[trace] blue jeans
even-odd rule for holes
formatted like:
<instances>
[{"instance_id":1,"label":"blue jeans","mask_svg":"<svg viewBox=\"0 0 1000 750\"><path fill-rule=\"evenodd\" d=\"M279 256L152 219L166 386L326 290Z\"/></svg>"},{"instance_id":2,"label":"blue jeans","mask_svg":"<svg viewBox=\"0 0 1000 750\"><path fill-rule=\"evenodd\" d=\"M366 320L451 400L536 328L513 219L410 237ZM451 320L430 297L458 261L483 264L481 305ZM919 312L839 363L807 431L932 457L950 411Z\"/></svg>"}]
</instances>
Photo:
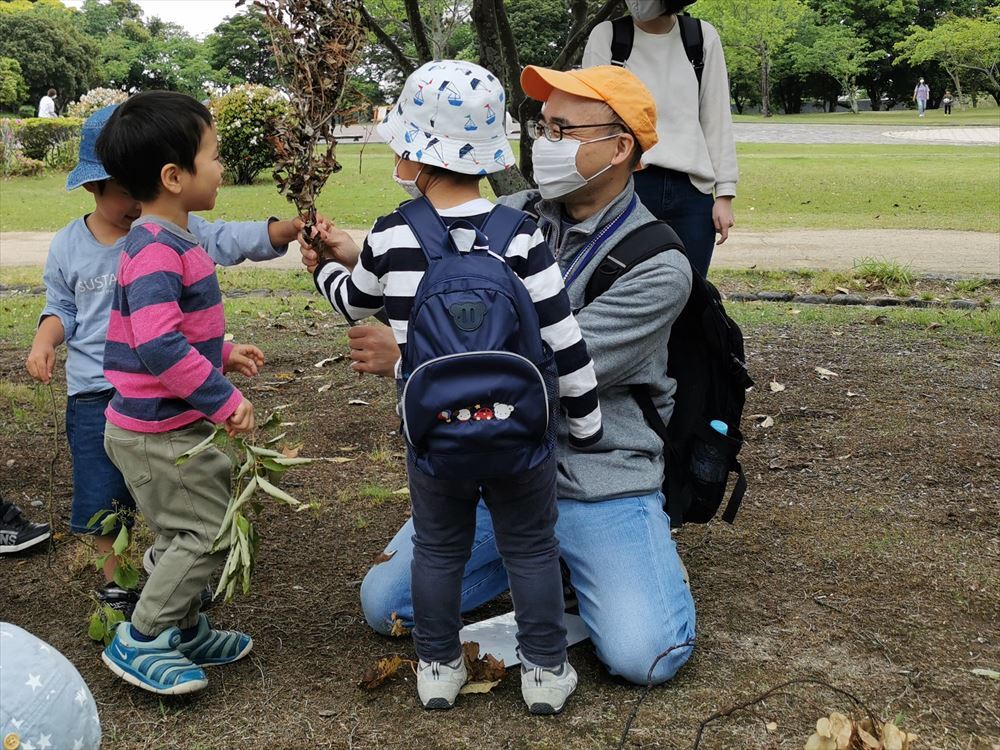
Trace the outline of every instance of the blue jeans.
<instances>
[{"instance_id":1,"label":"blue jeans","mask_svg":"<svg viewBox=\"0 0 1000 750\"><path fill-rule=\"evenodd\" d=\"M645 684L650 666L660 653L695 636L695 606L671 535L660 492L649 495L593 502L559 499L556 535L578 597L580 613L600 658L610 672L637 684ZM392 612L409 625L413 616L410 576L413 526L409 520L384 549L395 554L387 561L376 565L367 573L361 588L361 602L367 621L378 633L390 633ZM494 539L489 513L481 501L477 508L475 537L462 582L461 610L466 613L497 597L508 588L507 575ZM667 682L690 657L691 648L677 649L659 661L652 677L655 683Z\"/></svg>"},{"instance_id":2,"label":"blue jeans","mask_svg":"<svg viewBox=\"0 0 1000 750\"><path fill-rule=\"evenodd\" d=\"M634 174L635 190L643 204L654 216L670 225L684 243L687 257L693 269L706 276L714 250L716 234L712 216L714 201L713 195L703 193L694 186L687 174L651 165Z\"/></svg>"},{"instance_id":3,"label":"blue jeans","mask_svg":"<svg viewBox=\"0 0 1000 750\"><path fill-rule=\"evenodd\" d=\"M113 388L99 392L68 396L66 412L66 432L72 457L73 491L71 510L70 529L74 534L96 533L99 527L89 527L88 522L95 513L102 510L125 510L128 514L127 525L131 526L131 516L135 510L135 504L121 473L111 461L104 449L105 411L114 393Z\"/></svg>"}]
</instances>

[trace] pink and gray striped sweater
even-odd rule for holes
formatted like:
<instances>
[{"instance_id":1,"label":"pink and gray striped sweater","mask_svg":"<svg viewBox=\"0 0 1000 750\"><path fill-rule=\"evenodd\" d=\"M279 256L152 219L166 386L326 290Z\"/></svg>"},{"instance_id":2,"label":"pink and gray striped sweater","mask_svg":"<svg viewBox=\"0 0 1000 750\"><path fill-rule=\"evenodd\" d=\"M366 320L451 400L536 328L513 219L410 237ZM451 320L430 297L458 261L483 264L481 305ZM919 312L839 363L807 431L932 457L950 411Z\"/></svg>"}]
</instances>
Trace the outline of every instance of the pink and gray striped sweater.
<instances>
[{"instance_id":1,"label":"pink and gray striped sweater","mask_svg":"<svg viewBox=\"0 0 1000 750\"><path fill-rule=\"evenodd\" d=\"M222 373L232 345L224 343L225 321L221 294L214 263L192 234L160 217L146 216L133 223L122 252L104 354L104 373L116 392L105 413L109 422L129 431L156 433L177 429L205 418L220 424L233 414L244 396Z\"/></svg>"}]
</instances>

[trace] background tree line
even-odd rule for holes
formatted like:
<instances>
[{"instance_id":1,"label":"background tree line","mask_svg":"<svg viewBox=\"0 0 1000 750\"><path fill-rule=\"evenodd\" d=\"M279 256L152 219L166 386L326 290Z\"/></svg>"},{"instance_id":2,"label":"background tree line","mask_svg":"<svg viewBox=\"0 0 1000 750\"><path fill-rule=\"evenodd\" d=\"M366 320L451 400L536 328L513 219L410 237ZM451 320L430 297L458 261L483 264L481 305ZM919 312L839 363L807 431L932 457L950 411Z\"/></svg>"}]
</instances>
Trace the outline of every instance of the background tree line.
<instances>
[{"instance_id":1,"label":"background tree line","mask_svg":"<svg viewBox=\"0 0 1000 750\"><path fill-rule=\"evenodd\" d=\"M808 104L856 109L858 98L868 98L876 111L910 101L916 79L923 75L931 85L933 107L947 86L971 102L988 94L1000 103L1000 0L699 0L689 10L718 27L725 47L735 108L798 113ZM0 109L34 104L47 88L55 85L65 103L97 85L127 91L155 88L173 89L203 97L206 83L219 86L247 82L280 87L266 31L253 8L227 18L205 40L197 40L177 25L145 16L132 0L85 0L80 10L69 9L58 0L0 0ZM364 0L360 9L370 37L346 94L348 108L363 112L394 98L408 72L434 56L476 60L497 72L510 90L510 111L515 117L535 114L535 105L525 100L517 84L517 72L527 63L566 68L578 64L589 31L601 21L625 12L622 0Z\"/></svg>"}]
</instances>

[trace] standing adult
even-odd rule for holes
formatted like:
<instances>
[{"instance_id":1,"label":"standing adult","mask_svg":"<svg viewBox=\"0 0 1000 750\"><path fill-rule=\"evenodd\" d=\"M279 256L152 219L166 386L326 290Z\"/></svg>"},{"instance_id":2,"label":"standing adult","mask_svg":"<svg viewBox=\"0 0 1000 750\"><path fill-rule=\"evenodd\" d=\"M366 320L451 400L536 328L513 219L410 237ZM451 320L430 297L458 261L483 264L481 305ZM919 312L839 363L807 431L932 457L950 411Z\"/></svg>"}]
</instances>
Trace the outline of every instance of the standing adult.
<instances>
[{"instance_id":1,"label":"standing adult","mask_svg":"<svg viewBox=\"0 0 1000 750\"><path fill-rule=\"evenodd\" d=\"M40 99L38 110L38 117L43 118L54 118L58 117L56 109L55 99L57 96L57 92L55 88L50 88L45 96Z\"/></svg>"},{"instance_id":2,"label":"standing adult","mask_svg":"<svg viewBox=\"0 0 1000 750\"><path fill-rule=\"evenodd\" d=\"M632 174L641 154L657 145L655 102L647 88L629 71L609 66L562 72L529 66L520 76L525 94L545 103L540 121L526 124L535 140L532 151L538 189L502 197L504 205L537 211L538 226L557 259L578 323L594 362L605 432L598 444L582 449L570 444L565 423L560 426L557 448L558 541L578 601L579 611L600 659L612 673L642 685L649 675L657 685L671 678L690 656L691 648L679 648L658 659L669 647L688 642L695 633L695 607L663 506L663 443L645 420L631 389L647 387L664 422L670 421L677 382L667 374L669 333L689 297L692 279L689 263L677 250L659 253L624 273L600 297L585 305L587 284L609 253L635 229L655 219L635 197ZM383 559L366 574L360 593L366 620L378 631L389 635L395 620L412 625L411 569L414 531L411 518L387 545ZM484 504L479 503L473 549L464 574L460 606L465 613L493 599L508 588L508 577L495 542L491 520ZM392 377L400 353L390 327L356 326L349 332L354 370ZM349 234L338 229L326 240L358 252ZM303 263L312 270L320 261L315 251L303 244Z\"/></svg>"},{"instance_id":3,"label":"standing adult","mask_svg":"<svg viewBox=\"0 0 1000 750\"><path fill-rule=\"evenodd\" d=\"M643 169L635 174L635 190L644 204L656 217L669 223L684 243L691 266L706 276L716 242L724 243L734 222L732 205L738 179L727 70L719 34L710 23L678 15L678 11L692 3L673 0L625 0L632 16L596 25L589 38L583 56L583 66L618 64L633 72L648 87L656 100L658 144L642 155Z\"/></svg>"},{"instance_id":4,"label":"standing adult","mask_svg":"<svg viewBox=\"0 0 1000 750\"><path fill-rule=\"evenodd\" d=\"M930 89L922 76L914 90L913 98L917 104L919 117L924 117L927 104L930 97Z\"/></svg>"}]
</instances>

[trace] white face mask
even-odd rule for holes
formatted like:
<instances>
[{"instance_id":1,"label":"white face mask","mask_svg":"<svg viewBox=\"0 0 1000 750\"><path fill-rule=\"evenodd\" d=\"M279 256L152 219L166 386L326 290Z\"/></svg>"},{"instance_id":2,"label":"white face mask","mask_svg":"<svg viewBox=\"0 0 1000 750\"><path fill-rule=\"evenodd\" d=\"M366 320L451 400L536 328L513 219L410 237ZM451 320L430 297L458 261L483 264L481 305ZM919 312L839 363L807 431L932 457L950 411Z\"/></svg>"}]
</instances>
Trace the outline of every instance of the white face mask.
<instances>
[{"instance_id":1,"label":"white face mask","mask_svg":"<svg viewBox=\"0 0 1000 750\"><path fill-rule=\"evenodd\" d=\"M584 186L611 168L612 163L588 178L584 178L576 169L576 161L577 153L581 145L619 137L619 133L586 141L580 141L564 137L561 141L553 142L544 137L534 141L532 148L532 160L535 180L542 198L551 199L565 196Z\"/></svg>"},{"instance_id":2,"label":"white face mask","mask_svg":"<svg viewBox=\"0 0 1000 750\"><path fill-rule=\"evenodd\" d=\"M411 180L405 180L398 175L398 166L399 162L394 166L393 178L398 185L413 199L421 198L423 194L417 185L417 180L422 172L423 166L418 171L417 175Z\"/></svg>"},{"instance_id":3,"label":"white face mask","mask_svg":"<svg viewBox=\"0 0 1000 750\"><path fill-rule=\"evenodd\" d=\"M640 22L644 22L652 20L662 15L667 12L667 3L662 0L626 0L626 4L629 11L634 20Z\"/></svg>"}]
</instances>

